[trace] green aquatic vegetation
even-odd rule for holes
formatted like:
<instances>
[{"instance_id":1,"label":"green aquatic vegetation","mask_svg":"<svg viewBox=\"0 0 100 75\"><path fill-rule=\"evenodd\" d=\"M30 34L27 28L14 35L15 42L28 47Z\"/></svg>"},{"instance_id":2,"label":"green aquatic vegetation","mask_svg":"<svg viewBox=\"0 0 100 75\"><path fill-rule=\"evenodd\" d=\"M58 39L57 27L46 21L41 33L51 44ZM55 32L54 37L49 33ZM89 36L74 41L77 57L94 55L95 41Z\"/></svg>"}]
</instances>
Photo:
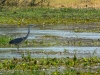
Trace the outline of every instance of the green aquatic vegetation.
<instances>
[{"instance_id":1,"label":"green aquatic vegetation","mask_svg":"<svg viewBox=\"0 0 100 75\"><path fill-rule=\"evenodd\" d=\"M73 58L74 66L75 66L77 62L77 58L75 53Z\"/></svg>"},{"instance_id":2,"label":"green aquatic vegetation","mask_svg":"<svg viewBox=\"0 0 100 75\"><path fill-rule=\"evenodd\" d=\"M70 52L66 49L64 49L63 53L65 53L65 54Z\"/></svg>"},{"instance_id":3,"label":"green aquatic vegetation","mask_svg":"<svg viewBox=\"0 0 100 75\"><path fill-rule=\"evenodd\" d=\"M93 67L98 66L99 66L100 62L97 60L100 59L99 57L91 57L77 58L77 57L75 54L73 58L49 58L50 57L46 58L32 58L31 56L29 61L28 58L30 56L26 55L28 56L25 56L21 58L16 58L5 60L1 62L0 63L0 69L5 70L9 70L7 71L11 70L9 71L13 70L13 73L11 72L8 73L11 74L18 74L16 73L20 74L24 74L27 75L27 71L30 75L32 74L39 75L37 74L45 75L43 74L57 75L68 74L73 75L77 74L75 75L80 74L82 75L87 74L93 74L100 73L99 68L98 70ZM59 69L61 67L66 68L61 71ZM89 69L91 66L91 71L89 71ZM79 68L81 70L76 70ZM96 71L97 72L92 72L92 71ZM90 62L91 60L91 64L90 66ZM6 72L3 73L6 74ZM84 70L86 69L87 71Z\"/></svg>"},{"instance_id":4,"label":"green aquatic vegetation","mask_svg":"<svg viewBox=\"0 0 100 75\"><path fill-rule=\"evenodd\" d=\"M84 24L94 22L100 22L99 18L100 20L99 14L100 16L100 11L99 9L85 8L81 9L67 8L60 8L58 9L54 8L56 9L41 7L40 9L39 7L35 8L31 7L19 8L13 8L15 7L11 8L11 10L9 10L6 12L4 11L0 12L1 16L0 14L1 18L0 16L0 23L5 24L20 25L32 24L43 24L41 25L46 24L44 25L50 24L55 25L62 24L66 24L64 25L72 23L73 24L78 23L82 23ZM4 9L6 9L5 7Z\"/></svg>"},{"instance_id":5,"label":"green aquatic vegetation","mask_svg":"<svg viewBox=\"0 0 100 75\"><path fill-rule=\"evenodd\" d=\"M1 35L0 36L0 46L4 47L9 45L9 42L11 38L9 36Z\"/></svg>"},{"instance_id":6,"label":"green aquatic vegetation","mask_svg":"<svg viewBox=\"0 0 100 75\"><path fill-rule=\"evenodd\" d=\"M74 32L92 32L99 33L100 32L100 28L97 28L93 29L89 30L91 29L74 29Z\"/></svg>"},{"instance_id":7,"label":"green aquatic vegetation","mask_svg":"<svg viewBox=\"0 0 100 75\"><path fill-rule=\"evenodd\" d=\"M55 46L100 46L100 42L98 41L99 39L98 40L92 39L94 40L90 39L89 41L86 39L78 38L76 39L77 38L70 40L72 39L68 40L65 41L61 39L59 41L59 37L56 37L56 40L54 36L54 38L52 37L48 38L50 37L43 37L43 39L41 40L36 40L38 39L34 40L26 40L25 43L24 41L22 45L34 47L38 47L42 46L46 47ZM78 39L78 41L76 40ZM51 38L52 38L52 39L51 40ZM48 42L47 43L47 41L48 41Z\"/></svg>"},{"instance_id":8,"label":"green aquatic vegetation","mask_svg":"<svg viewBox=\"0 0 100 75\"><path fill-rule=\"evenodd\" d=\"M55 46L100 46L100 42L99 41L94 39L89 41L86 40L88 39L83 39L79 38L77 42L76 37L74 41L74 39L70 40L72 39L68 40L65 41L61 39L60 41L58 36L57 38L56 36L56 40L54 36L54 38L52 37L49 38L50 37L45 37L41 40L28 40L22 43L24 44L22 45L31 46L37 47L42 46L46 47ZM50 42L47 42L47 39L48 41ZM49 39L50 39L50 41L48 40ZM53 39L51 39L51 38L52 38Z\"/></svg>"}]
</instances>

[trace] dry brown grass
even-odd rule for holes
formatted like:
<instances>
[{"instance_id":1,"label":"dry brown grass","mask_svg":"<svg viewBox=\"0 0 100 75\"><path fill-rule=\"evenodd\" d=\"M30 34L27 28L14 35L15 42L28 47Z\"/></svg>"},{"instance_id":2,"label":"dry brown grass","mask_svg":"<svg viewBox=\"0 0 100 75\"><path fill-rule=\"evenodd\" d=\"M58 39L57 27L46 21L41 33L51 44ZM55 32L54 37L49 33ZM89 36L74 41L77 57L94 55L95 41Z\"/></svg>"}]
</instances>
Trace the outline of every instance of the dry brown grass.
<instances>
[{"instance_id":1,"label":"dry brown grass","mask_svg":"<svg viewBox=\"0 0 100 75\"><path fill-rule=\"evenodd\" d=\"M49 6L58 8L63 7L67 7L78 8L82 8L91 7L96 8L100 8L100 0L43 0L45 1L41 4L46 5L50 5ZM27 5L34 0L7 0L7 1L9 4L12 3L16 2L18 5ZM42 0L36 0L36 4L37 3ZM44 3L45 4L43 4L43 3Z\"/></svg>"},{"instance_id":2,"label":"dry brown grass","mask_svg":"<svg viewBox=\"0 0 100 75\"><path fill-rule=\"evenodd\" d=\"M78 8L82 8L91 7L96 8L100 8L100 0L51 0L50 6L57 7L57 8L62 7L67 7Z\"/></svg>"}]
</instances>

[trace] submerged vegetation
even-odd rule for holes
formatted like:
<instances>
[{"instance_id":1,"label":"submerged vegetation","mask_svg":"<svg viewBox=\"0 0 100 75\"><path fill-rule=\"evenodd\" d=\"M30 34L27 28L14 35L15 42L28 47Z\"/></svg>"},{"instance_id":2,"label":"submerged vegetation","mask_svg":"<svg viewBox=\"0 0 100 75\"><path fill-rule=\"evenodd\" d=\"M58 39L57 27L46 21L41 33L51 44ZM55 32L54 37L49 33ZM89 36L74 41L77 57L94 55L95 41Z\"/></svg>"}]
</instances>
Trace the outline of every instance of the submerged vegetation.
<instances>
[{"instance_id":1,"label":"submerged vegetation","mask_svg":"<svg viewBox=\"0 0 100 75\"><path fill-rule=\"evenodd\" d=\"M54 25L63 24L67 25L68 24L82 23L83 24L94 22L100 22L100 11L99 9L89 8L76 9L74 8L62 8L56 9L58 8L52 8L38 7L34 8L36 7L25 7L27 8L23 7L25 8L21 7L22 8L17 7L16 9L16 7L10 8L12 7L8 8L6 7L4 8L3 9L1 13L0 11L0 23L3 24L21 25L32 24L40 24L45 25L50 24Z\"/></svg>"}]
</instances>

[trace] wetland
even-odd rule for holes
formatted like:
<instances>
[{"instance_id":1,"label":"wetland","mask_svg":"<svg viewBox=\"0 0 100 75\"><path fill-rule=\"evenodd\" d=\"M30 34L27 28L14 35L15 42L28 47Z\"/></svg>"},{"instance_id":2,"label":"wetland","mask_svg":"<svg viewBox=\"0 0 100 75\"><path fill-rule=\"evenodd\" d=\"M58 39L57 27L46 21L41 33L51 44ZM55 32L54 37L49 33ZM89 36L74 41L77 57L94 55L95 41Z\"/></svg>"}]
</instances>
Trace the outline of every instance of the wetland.
<instances>
[{"instance_id":1,"label":"wetland","mask_svg":"<svg viewBox=\"0 0 100 75\"><path fill-rule=\"evenodd\" d=\"M41 73L42 75L46 74L55 75L61 74L59 75L73 74L71 75L78 74L78 73L82 75L86 74L88 75L92 74L96 74L98 75L100 73L99 68L100 70L100 47L99 36L100 36L99 32L94 32L91 30L97 30L99 27L99 23L93 23L94 25L89 24L87 25L64 25L38 25L35 27L31 27L31 31L29 36L27 40L21 44L20 48L19 49L19 53L15 45L9 45L9 43L8 43L11 39L25 36L27 33L27 26L21 27L10 26L6 27L5 26L1 27L0 28L0 33L1 37L0 41L4 43L0 43L0 58L2 62L0 63L1 65L1 74L5 74L6 75L6 73L10 75L14 74L25 74L27 75L28 71L30 74L35 74L37 75ZM74 30L78 30L79 29L83 31L77 32ZM9 70L6 72L4 71ZM21 67L21 69L18 68ZM11 70L14 69L13 71ZM86 32L83 32L84 31ZM82 64L79 64L80 63Z\"/></svg>"},{"instance_id":2,"label":"wetland","mask_svg":"<svg viewBox=\"0 0 100 75\"><path fill-rule=\"evenodd\" d=\"M87 9L83 9L63 8L59 9L49 8L32 8L26 9L20 8L14 9L14 7L11 9L4 8L0 14L0 64L0 74L7 75L28 75L26 74L35 75L48 75L46 74L53 75L91 75L91 74L95 75L99 75L100 73L100 23L100 10L98 9L91 8ZM27 40L20 45L19 52L17 49L15 45L9 45L9 41L12 39L20 37L26 36L27 32L27 26L28 24L32 24L36 26L35 27L31 27L31 31L29 36Z\"/></svg>"}]
</instances>

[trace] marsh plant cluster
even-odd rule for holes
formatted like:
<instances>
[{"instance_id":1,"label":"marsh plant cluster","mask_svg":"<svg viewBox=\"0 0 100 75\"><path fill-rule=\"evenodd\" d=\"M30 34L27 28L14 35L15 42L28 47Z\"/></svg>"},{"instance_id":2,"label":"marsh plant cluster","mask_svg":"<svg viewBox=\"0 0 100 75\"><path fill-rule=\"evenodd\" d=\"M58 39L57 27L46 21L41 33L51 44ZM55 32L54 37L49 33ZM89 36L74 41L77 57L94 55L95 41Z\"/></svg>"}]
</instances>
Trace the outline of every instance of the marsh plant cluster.
<instances>
[{"instance_id":1,"label":"marsh plant cluster","mask_svg":"<svg viewBox=\"0 0 100 75\"><path fill-rule=\"evenodd\" d=\"M38 75L48 75L46 74L53 75L78 75L76 74L83 75L91 75L91 74L95 75L99 75L100 73L100 58L95 56L91 57L87 57L77 58L76 54L74 54L72 58L67 57L63 58L48 58L50 57L44 58L45 57L37 58L31 58L31 54L28 50L27 55L28 56L24 56L23 53L21 58L13 58L9 60L8 59L2 60L1 59L0 66L0 70L1 70L0 72L5 75L7 74L8 75L14 75L12 74L17 75L17 74L20 75L35 75L33 74Z\"/></svg>"}]
</instances>

